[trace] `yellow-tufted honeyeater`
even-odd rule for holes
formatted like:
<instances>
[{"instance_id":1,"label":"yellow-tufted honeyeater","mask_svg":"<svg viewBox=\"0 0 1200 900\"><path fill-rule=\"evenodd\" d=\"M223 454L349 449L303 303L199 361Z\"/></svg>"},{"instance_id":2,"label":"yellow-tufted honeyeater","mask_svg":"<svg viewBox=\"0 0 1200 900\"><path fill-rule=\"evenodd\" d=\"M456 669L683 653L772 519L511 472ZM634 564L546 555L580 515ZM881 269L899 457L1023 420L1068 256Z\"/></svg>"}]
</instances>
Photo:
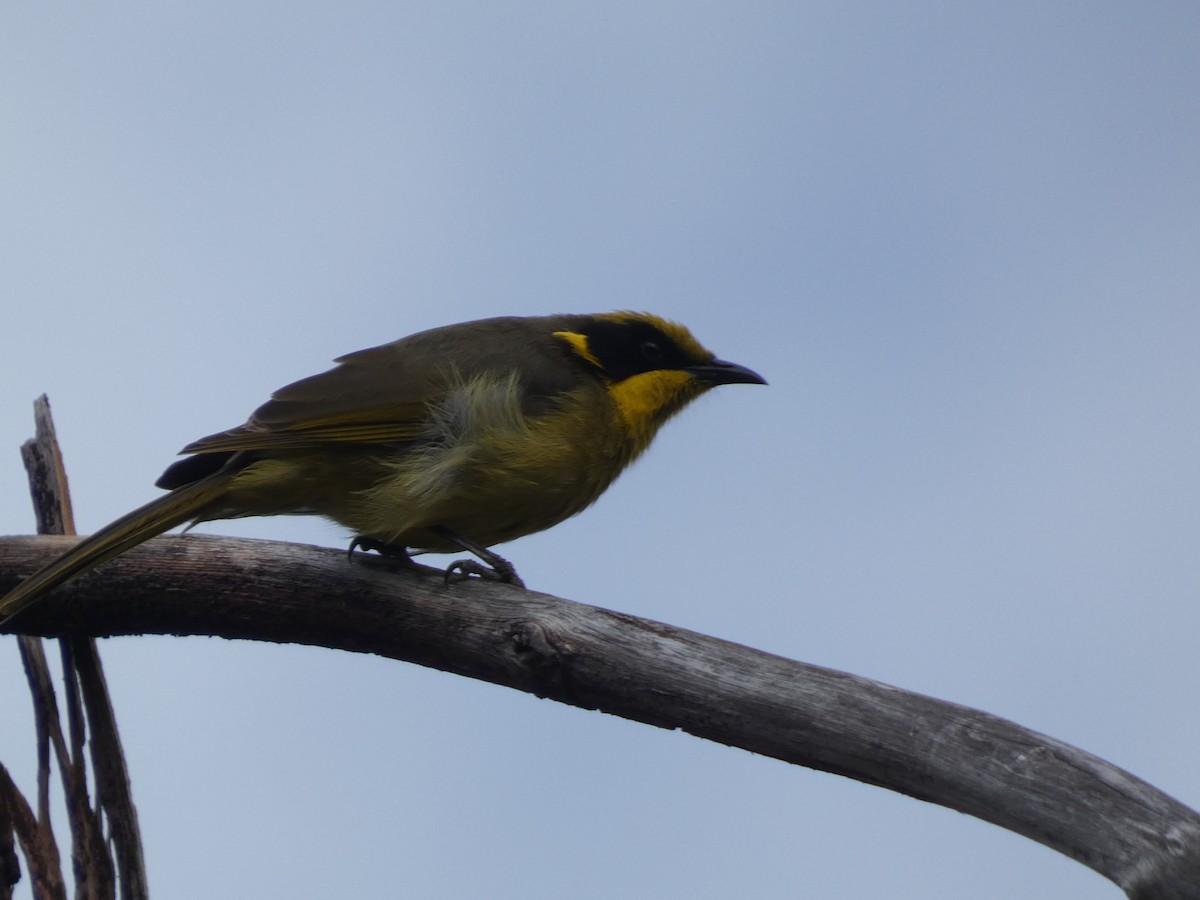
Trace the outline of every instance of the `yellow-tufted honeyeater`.
<instances>
[{"instance_id":1,"label":"yellow-tufted honeyeater","mask_svg":"<svg viewBox=\"0 0 1200 900\"><path fill-rule=\"evenodd\" d=\"M486 548L553 526L589 506L648 444L667 419L712 386L766 381L745 367L717 359L682 326L646 313L617 312L608 314L493 318L434 329L339 358L336 368L282 388L243 425L190 443L156 483L170 492L115 521L18 585L0 601L0 620L12 616L64 582L179 524L248 516L315 513L351 529L357 546L406 557L407 552L470 551L492 567L461 561L451 567L519 583L512 566Z\"/></svg>"}]
</instances>

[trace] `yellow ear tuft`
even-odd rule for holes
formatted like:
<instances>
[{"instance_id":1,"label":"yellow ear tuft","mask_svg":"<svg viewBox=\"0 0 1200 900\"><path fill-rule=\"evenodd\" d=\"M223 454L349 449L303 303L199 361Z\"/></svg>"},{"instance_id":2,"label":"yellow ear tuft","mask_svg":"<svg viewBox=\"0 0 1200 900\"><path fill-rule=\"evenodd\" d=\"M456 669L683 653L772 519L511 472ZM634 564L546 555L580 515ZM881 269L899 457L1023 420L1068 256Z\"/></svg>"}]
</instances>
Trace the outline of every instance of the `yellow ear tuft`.
<instances>
[{"instance_id":1,"label":"yellow ear tuft","mask_svg":"<svg viewBox=\"0 0 1200 900\"><path fill-rule=\"evenodd\" d=\"M569 343L576 354L594 365L598 368L603 368L600 362L592 352L587 337L581 333L566 331L554 332L554 336L564 339Z\"/></svg>"}]
</instances>

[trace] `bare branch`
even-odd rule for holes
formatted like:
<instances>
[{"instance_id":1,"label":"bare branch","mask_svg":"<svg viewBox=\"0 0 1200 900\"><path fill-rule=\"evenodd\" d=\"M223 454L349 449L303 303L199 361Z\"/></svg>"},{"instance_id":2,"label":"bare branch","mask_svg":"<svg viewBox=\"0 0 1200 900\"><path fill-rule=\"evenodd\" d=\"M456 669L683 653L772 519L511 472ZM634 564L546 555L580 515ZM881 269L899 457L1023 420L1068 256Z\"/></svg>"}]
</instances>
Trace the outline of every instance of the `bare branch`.
<instances>
[{"instance_id":1,"label":"bare branch","mask_svg":"<svg viewBox=\"0 0 1200 900\"><path fill-rule=\"evenodd\" d=\"M16 852L15 833L17 827L11 809L14 804L24 807L29 821L33 820L32 811L25 799L15 787L5 769L0 774L0 900L11 900L14 886L19 882L21 875L20 863Z\"/></svg>"},{"instance_id":2,"label":"bare branch","mask_svg":"<svg viewBox=\"0 0 1200 900\"><path fill-rule=\"evenodd\" d=\"M66 900L66 889L62 877L58 850L52 832L38 821L33 811L12 780L6 768L0 764L0 825L0 830L15 832L30 866L33 896L47 900ZM18 863L9 846L1 868L7 883L0 888L11 896L11 886L19 875Z\"/></svg>"},{"instance_id":3,"label":"bare branch","mask_svg":"<svg viewBox=\"0 0 1200 900\"><path fill-rule=\"evenodd\" d=\"M50 752L52 745L60 767L70 763L58 715L56 698L43 644L40 638L24 635L18 635L18 645L33 704L38 764L38 820L50 829L49 783L50 779Z\"/></svg>"},{"instance_id":4,"label":"bare branch","mask_svg":"<svg viewBox=\"0 0 1200 900\"><path fill-rule=\"evenodd\" d=\"M72 850L77 896L98 899L114 897L114 865L106 843L99 810L103 808L110 826L124 900L143 900L148 897L140 838L123 753L95 639L85 635L69 635L61 644L70 745L64 740L44 650L36 638L21 636L22 655L33 696L38 727L39 774L38 778L39 818L46 842L53 846L48 804L49 744L54 745L66 797L73 838ZM74 534L74 522L65 467L53 424L48 398L44 394L35 401L35 437L21 447L40 534ZM89 723L91 727L91 759L97 782L98 808L93 810L88 799L85 749ZM57 857L45 863L58 865Z\"/></svg>"},{"instance_id":5,"label":"bare branch","mask_svg":"<svg viewBox=\"0 0 1200 900\"><path fill-rule=\"evenodd\" d=\"M870 783L967 813L1039 841L1089 866L1136 898L1200 899L1200 816L1132 775L1074 747L982 712L659 623L537 593L476 582L444 586L439 575L389 570L385 561L359 554L351 565L341 551L259 541L181 535L156 539L92 573L23 614L13 625L34 633L214 635L228 638L300 643L381 655L516 688L583 708L599 710ZM0 540L0 590L70 546L70 539L21 537Z\"/></svg>"},{"instance_id":6,"label":"bare branch","mask_svg":"<svg viewBox=\"0 0 1200 900\"><path fill-rule=\"evenodd\" d=\"M124 900L142 900L149 897L139 826L133 802L129 776L105 677L94 637L72 637L68 641L81 688L91 734L91 759L99 801L107 815L116 858L121 894Z\"/></svg>"},{"instance_id":7,"label":"bare branch","mask_svg":"<svg viewBox=\"0 0 1200 900\"><path fill-rule=\"evenodd\" d=\"M75 534L73 511L69 496L68 482L51 415L48 397L43 393L34 402L35 437L22 445L21 454L27 473L39 534Z\"/></svg>"}]
</instances>

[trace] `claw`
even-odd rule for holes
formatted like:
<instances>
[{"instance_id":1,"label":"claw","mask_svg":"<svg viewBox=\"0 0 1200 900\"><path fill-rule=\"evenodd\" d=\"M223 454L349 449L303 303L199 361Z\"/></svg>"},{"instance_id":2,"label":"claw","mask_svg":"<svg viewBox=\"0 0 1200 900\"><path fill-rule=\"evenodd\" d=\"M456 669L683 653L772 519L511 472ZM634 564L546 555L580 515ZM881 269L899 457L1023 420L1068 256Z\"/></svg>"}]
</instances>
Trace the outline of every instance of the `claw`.
<instances>
[{"instance_id":1,"label":"claw","mask_svg":"<svg viewBox=\"0 0 1200 900\"><path fill-rule=\"evenodd\" d=\"M406 547L401 545L391 544L369 537L360 535L355 537L350 543L347 552L349 560L353 561L354 550L360 549L366 552L374 551L382 556L407 562L412 562Z\"/></svg>"},{"instance_id":2,"label":"claw","mask_svg":"<svg viewBox=\"0 0 1200 900\"><path fill-rule=\"evenodd\" d=\"M453 562L444 570L444 581L445 585L469 579L473 575L483 579L503 583L511 584L525 590L524 582L517 574L511 563L500 557L491 554L501 565L486 565L476 560L468 558L460 559Z\"/></svg>"},{"instance_id":3,"label":"claw","mask_svg":"<svg viewBox=\"0 0 1200 900\"><path fill-rule=\"evenodd\" d=\"M456 560L447 567L444 574L444 583L449 584L453 581L460 581L474 575L487 580L511 584L521 589L525 589L524 582L518 575L512 563L490 550L462 537L450 529L439 526L432 530L461 548L479 558L482 562L471 559Z\"/></svg>"},{"instance_id":4,"label":"claw","mask_svg":"<svg viewBox=\"0 0 1200 900\"><path fill-rule=\"evenodd\" d=\"M431 529L460 548L478 557L482 562L470 558L453 561L444 571L444 584L465 580L473 576L486 580L510 584L524 590L525 586L511 562L492 551L461 537L448 528L436 527ZM359 535L350 542L347 552L348 558L352 561L355 550L373 551L385 557L416 567L406 547L381 541L372 537Z\"/></svg>"}]
</instances>

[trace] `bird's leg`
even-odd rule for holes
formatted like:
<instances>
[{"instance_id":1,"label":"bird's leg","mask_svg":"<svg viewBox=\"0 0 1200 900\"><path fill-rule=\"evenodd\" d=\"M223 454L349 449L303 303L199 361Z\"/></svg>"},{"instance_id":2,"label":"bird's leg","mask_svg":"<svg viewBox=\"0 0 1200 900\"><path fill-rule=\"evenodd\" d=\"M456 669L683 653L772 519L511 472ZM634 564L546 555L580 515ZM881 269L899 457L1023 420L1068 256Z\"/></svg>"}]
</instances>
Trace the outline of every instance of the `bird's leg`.
<instances>
[{"instance_id":1,"label":"bird's leg","mask_svg":"<svg viewBox=\"0 0 1200 900\"><path fill-rule=\"evenodd\" d=\"M434 526L431 530L460 548L478 557L482 563L472 559L462 559L454 561L445 570L445 581L460 580L473 575L489 580L512 584L524 590L525 586L511 562L488 549L477 544L463 537L452 530L443 526Z\"/></svg>"}]
</instances>

